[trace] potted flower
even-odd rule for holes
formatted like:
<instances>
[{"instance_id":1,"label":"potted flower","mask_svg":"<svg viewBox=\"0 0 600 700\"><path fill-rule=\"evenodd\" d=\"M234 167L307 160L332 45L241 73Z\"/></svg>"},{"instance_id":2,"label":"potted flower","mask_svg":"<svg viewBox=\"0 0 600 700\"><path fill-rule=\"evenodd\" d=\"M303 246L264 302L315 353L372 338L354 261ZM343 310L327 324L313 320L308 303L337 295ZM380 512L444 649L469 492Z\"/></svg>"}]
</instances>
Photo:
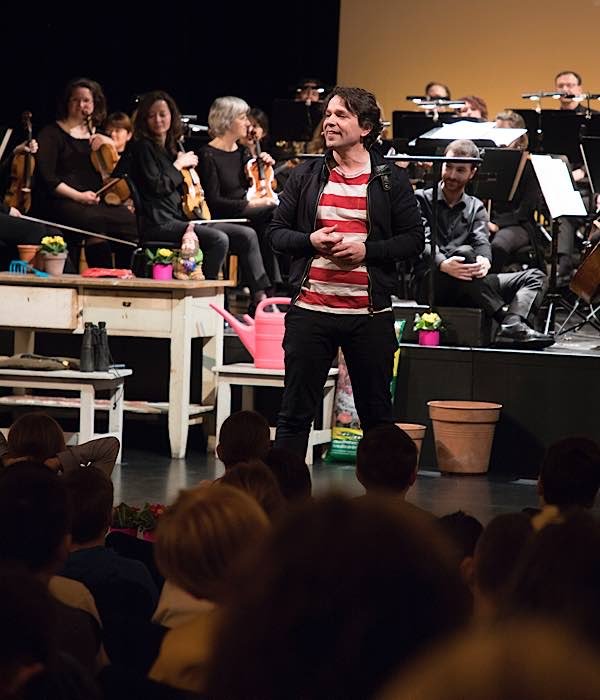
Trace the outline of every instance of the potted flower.
<instances>
[{"instance_id":1,"label":"potted flower","mask_svg":"<svg viewBox=\"0 0 600 700\"><path fill-rule=\"evenodd\" d=\"M442 324L441 316L434 312L428 312L420 315L416 313L413 330L418 332L418 341L420 345L436 346L439 345L440 335L440 331Z\"/></svg>"},{"instance_id":2,"label":"potted flower","mask_svg":"<svg viewBox=\"0 0 600 700\"><path fill-rule=\"evenodd\" d=\"M159 248L154 252L149 249L145 249L145 254L148 260L148 264L152 266L152 278L159 280L171 280L173 273L173 264L175 260L175 255L173 250L165 248Z\"/></svg>"},{"instance_id":3,"label":"potted flower","mask_svg":"<svg viewBox=\"0 0 600 700\"><path fill-rule=\"evenodd\" d=\"M163 504L157 503L150 503L146 502L138 514L138 538L154 541L155 539L155 530L161 515L165 512L166 508Z\"/></svg>"},{"instance_id":4,"label":"potted flower","mask_svg":"<svg viewBox=\"0 0 600 700\"><path fill-rule=\"evenodd\" d=\"M67 247L63 237L58 236L46 236L41 239L41 247L40 252L42 257L44 270L52 275L62 275L67 255Z\"/></svg>"},{"instance_id":5,"label":"potted flower","mask_svg":"<svg viewBox=\"0 0 600 700\"><path fill-rule=\"evenodd\" d=\"M140 509L122 502L119 505L113 508L113 514L110 531L119 531L137 538L139 523L139 515Z\"/></svg>"}]
</instances>

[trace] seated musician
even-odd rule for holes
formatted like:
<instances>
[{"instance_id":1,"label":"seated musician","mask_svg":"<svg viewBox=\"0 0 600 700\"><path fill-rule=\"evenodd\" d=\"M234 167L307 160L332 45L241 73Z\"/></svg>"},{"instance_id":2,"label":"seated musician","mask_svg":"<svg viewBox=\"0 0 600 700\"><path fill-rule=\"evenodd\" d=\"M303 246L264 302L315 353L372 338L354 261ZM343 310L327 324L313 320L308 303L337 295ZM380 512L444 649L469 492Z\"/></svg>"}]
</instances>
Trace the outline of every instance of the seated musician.
<instances>
[{"instance_id":1,"label":"seated musician","mask_svg":"<svg viewBox=\"0 0 600 700\"><path fill-rule=\"evenodd\" d=\"M576 261L575 256L575 245L577 229L582 224L582 220L560 217L558 224L558 264L557 287L567 287L574 271ZM556 74L554 81L556 91L564 94L560 97L560 109L565 111L569 110L576 114L585 114L588 110L580 96L584 95L582 76L573 70L563 70ZM591 199L591 192L589 183L582 161L571 162L573 180L581 194L585 204L589 206Z\"/></svg>"},{"instance_id":2,"label":"seated musician","mask_svg":"<svg viewBox=\"0 0 600 700\"><path fill-rule=\"evenodd\" d=\"M35 154L39 148L37 142L34 138L30 143L24 142L16 146L0 164L0 246L1 250L0 257L0 269L8 269L9 260L18 259L16 246L20 244L38 245L42 238L49 235L57 235L61 233L44 225L21 218L23 212L11 204L11 199L7 191L13 183L10 182L11 166L14 158L28 153Z\"/></svg>"},{"instance_id":3,"label":"seated musician","mask_svg":"<svg viewBox=\"0 0 600 700\"><path fill-rule=\"evenodd\" d=\"M512 201L493 200L490 220L488 227L491 235L492 261L491 272L502 272L509 263L515 252L530 244L531 238L534 234L534 212L540 203L540 190L531 163L527 160ZM495 122L497 128L526 128L522 116L511 110L504 110L496 115ZM528 136L524 134L508 146L508 148L523 150L528 148Z\"/></svg>"},{"instance_id":4,"label":"seated musician","mask_svg":"<svg viewBox=\"0 0 600 700\"><path fill-rule=\"evenodd\" d=\"M451 100L451 95L450 90L447 85L438 82L432 81L425 86L424 95L427 99L434 100Z\"/></svg>"},{"instance_id":5,"label":"seated musician","mask_svg":"<svg viewBox=\"0 0 600 700\"><path fill-rule=\"evenodd\" d=\"M100 148L104 142L111 144L113 140L97 131L106 116L105 98L101 86L95 81L85 78L71 80L67 85L59 109L58 119L41 130L39 135L38 172L34 194L34 209L44 218L92 232L103 234L130 241L137 241L137 226L134 214L124 204L108 205L97 193L103 185L102 174L95 169L91 159L92 151ZM112 268L114 251L116 266L128 268L131 255L131 248L90 236L85 239L86 260L90 267Z\"/></svg>"},{"instance_id":6,"label":"seated musician","mask_svg":"<svg viewBox=\"0 0 600 700\"><path fill-rule=\"evenodd\" d=\"M458 109L458 115L471 118L481 122L486 122L488 119L488 109L486 101L482 98L475 95L469 95L459 98L459 101L464 101L466 104Z\"/></svg>"},{"instance_id":7,"label":"seated musician","mask_svg":"<svg viewBox=\"0 0 600 700\"><path fill-rule=\"evenodd\" d=\"M490 274L491 260L487 213L482 201L465 193L465 186L475 176L477 169L473 164L445 163L442 169L442 181L438 199L438 242L435 252L431 248L431 232L433 189L417 190L415 194L424 218L426 241L425 252L415 266L416 298L423 303L427 303L430 271L430 256L434 255L436 268L434 280L435 303L444 306L463 306L479 308L501 325L494 341L497 346L541 349L554 343L552 338L535 330L532 326L547 287L546 276L539 270L533 269L512 273ZM449 144L445 152L447 156L479 158L479 151L471 140L458 140Z\"/></svg>"},{"instance_id":8,"label":"seated musician","mask_svg":"<svg viewBox=\"0 0 600 700\"><path fill-rule=\"evenodd\" d=\"M277 202L267 191L263 197L260 193L252 194L250 187L251 183L245 167L252 157L248 149L238 144L239 140L247 136L250 123L248 116L250 106L241 98L232 96L218 97L210 107L208 121L212 140L200 150L199 168L208 206L214 216L222 218L235 217L243 217L248 218L258 237L265 270L273 285L281 284L282 280L278 261L265 235ZM264 166L272 166L275 160L264 150L261 155Z\"/></svg>"},{"instance_id":9,"label":"seated musician","mask_svg":"<svg viewBox=\"0 0 600 700\"><path fill-rule=\"evenodd\" d=\"M195 168L199 159L193 151L180 150L183 129L180 112L173 98L164 91L153 91L141 96L134 120L134 140L131 144L130 175L139 193L143 233L146 240L167 240L178 245L190 221L184 210L182 200L184 181L183 170ZM263 265L255 231L250 226L233 223L216 223L212 224L195 224L194 229L204 255L203 270L206 279L216 279L229 249L239 256L244 277L253 294L254 303L266 297L265 290L270 284ZM218 213L209 207L213 216ZM239 218L237 214L227 218Z\"/></svg>"}]
</instances>

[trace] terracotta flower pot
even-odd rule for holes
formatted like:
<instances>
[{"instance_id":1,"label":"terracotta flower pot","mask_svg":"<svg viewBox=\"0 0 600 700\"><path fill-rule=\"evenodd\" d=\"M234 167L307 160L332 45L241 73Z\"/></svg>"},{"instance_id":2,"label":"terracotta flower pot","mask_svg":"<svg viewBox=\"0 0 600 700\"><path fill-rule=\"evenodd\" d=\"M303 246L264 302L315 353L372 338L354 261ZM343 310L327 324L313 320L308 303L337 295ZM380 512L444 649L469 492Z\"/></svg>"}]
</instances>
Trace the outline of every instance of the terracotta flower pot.
<instances>
[{"instance_id":1,"label":"terracotta flower pot","mask_svg":"<svg viewBox=\"0 0 600 700\"><path fill-rule=\"evenodd\" d=\"M40 245L19 244L17 247L20 260L24 261L30 264L35 267L37 262L36 257L40 249Z\"/></svg>"},{"instance_id":2,"label":"terracotta flower pot","mask_svg":"<svg viewBox=\"0 0 600 700\"><path fill-rule=\"evenodd\" d=\"M469 401L429 401L428 405L433 427L437 465L441 472L472 474L485 473L488 469L495 428L502 406L496 403Z\"/></svg>"},{"instance_id":3,"label":"terracotta flower pot","mask_svg":"<svg viewBox=\"0 0 600 700\"><path fill-rule=\"evenodd\" d=\"M419 463L421 450L426 431L426 426L421 424L405 423L396 423L396 425L406 432L411 437L417 448L417 466Z\"/></svg>"},{"instance_id":4,"label":"terracotta flower pot","mask_svg":"<svg viewBox=\"0 0 600 700\"><path fill-rule=\"evenodd\" d=\"M45 252L42 254L43 266L45 271L49 274L55 276L62 275L63 273L67 255L67 251L53 254Z\"/></svg>"}]
</instances>

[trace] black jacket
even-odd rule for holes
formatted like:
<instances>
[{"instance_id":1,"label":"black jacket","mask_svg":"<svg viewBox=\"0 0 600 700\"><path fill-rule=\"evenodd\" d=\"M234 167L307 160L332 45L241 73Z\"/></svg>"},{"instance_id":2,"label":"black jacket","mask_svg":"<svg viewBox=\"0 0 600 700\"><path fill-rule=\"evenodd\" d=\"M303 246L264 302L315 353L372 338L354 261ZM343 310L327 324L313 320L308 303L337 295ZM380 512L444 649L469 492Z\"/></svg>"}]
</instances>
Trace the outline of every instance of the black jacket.
<instances>
[{"instance_id":1,"label":"black jacket","mask_svg":"<svg viewBox=\"0 0 600 700\"><path fill-rule=\"evenodd\" d=\"M395 261L416 257L422 252L424 245L424 233L419 210L411 186L404 170L387 163L377 152L371 150L371 177L367 187L367 212L368 232L365 263L369 276L370 310L382 309L390 305L390 295L396 291L399 284ZM327 153L324 158L317 157L294 168L286 184L268 231L273 249L277 252L291 255L289 281L296 294L309 270L312 259L316 252L310 242L310 234L316 230L317 208L321 194L335 165L331 153Z\"/></svg>"}]
</instances>

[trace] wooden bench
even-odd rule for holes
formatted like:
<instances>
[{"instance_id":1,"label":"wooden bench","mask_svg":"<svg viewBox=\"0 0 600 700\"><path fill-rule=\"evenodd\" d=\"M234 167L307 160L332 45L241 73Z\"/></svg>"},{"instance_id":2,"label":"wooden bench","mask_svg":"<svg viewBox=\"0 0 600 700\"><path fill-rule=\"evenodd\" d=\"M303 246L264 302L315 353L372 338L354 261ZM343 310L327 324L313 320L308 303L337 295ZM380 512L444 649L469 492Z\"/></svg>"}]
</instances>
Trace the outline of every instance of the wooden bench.
<instances>
[{"instance_id":1,"label":"wooden bench","mask_svg":"<svg viewBox=\"0 0 600 700\"><path fill-rule=\"evenodd\" d=\"M79 406L79 436L77 440L81 443L105 435L114 435L122 443L123 410L124 404L124 379L132 374L132 369L121 369L104 372L82 372L73 370L43 371L20 369L0 369L0 387L7 387L13 389L45 389L79 393L79 399L41 396L30 396L16 395L0 397L0 404L6 405L67 406ZM110 395L105 408L108 412L108 433L102 434L95 433L94 424L96 405L95 395L99 391L109 391ZM116 462L120 464L121 450Z\"/></svg>"}]
</instances>

